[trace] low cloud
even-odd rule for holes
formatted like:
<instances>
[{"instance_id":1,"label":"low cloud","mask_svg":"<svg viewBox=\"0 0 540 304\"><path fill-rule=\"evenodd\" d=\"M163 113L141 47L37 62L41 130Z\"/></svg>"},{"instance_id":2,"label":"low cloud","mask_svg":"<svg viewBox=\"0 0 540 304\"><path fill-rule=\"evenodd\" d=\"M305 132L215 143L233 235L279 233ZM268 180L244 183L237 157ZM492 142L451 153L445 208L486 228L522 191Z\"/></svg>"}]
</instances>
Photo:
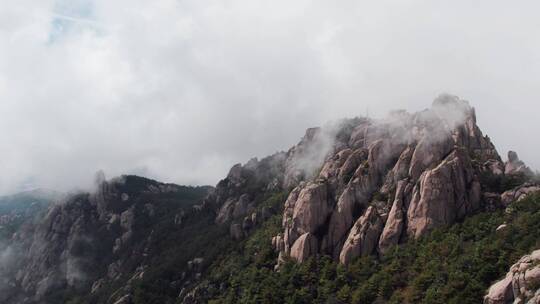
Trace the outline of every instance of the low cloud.
<instances>
[{"instance_id":1,"label":"low cloud","mask_svg":"<svg viewBox=\"0 0 540 304\"><path fill-rule=\"evenodd\" d=\"M391 109L403 109L412 112L429 107L433 98L443 92L450 92L470 101L476 107L480 128L492 138L501 153L514 148L531 167L540 168L540 143L530 139L536 137L539 93L536 80L540 78L540 42L529 38L540 35L539 4L531 0L509 7L505 1L455 1L446 4L411 1L405 3L344 1L338 5L321 1L272 1L190 1L23 0L0 4L0 161L0 194L37 186L64 190L92 185L93 173L102 168L109 176L132 173L184 184L213 184L225 175L232 164L287 149L299 140L306 128L344 117L364 115L383 117Z\"/></svg>"},{"instance_id":2,"label":"low cloud","mask_svg":"<svg viewBox=\"0 0 540 304\"><path fill-rule=\"evenodd\" d=\"M17 255L13 247L8 245L4 245L0 243L0 274L4 272L3 271L11 268L10 266L14 264Z\"/></svg>"}]
</instances>

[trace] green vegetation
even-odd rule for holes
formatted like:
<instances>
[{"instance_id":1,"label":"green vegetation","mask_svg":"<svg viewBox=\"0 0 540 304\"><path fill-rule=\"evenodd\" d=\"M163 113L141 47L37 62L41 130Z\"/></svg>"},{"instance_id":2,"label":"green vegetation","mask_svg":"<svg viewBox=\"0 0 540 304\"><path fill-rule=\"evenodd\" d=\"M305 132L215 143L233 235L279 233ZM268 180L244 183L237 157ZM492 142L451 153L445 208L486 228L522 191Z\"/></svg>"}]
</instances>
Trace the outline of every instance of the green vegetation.
<instances>
[{"instance_id":1,"label":"green vegetation","mask_svg":"<svg viewBox=\"0 0 540 304\"><path fill-rule=\"evenodd\" d=\"M61 198L61 194L52 191L38 190L22 192L13 195L0 197L0 215L6 214L26 212L36 210L46 209L48 205L52 202Z\"/></svg>"},{"instance_id":2,"label":"green vegetation","mask_svg":"<svg viewBox=\"0 0 540 304\"><path fill-rule=\"evenodd\" d=\"M535 180L535 178L532 178L523 174L507 175L496 175L488 171L484 171L480 176L481 185L482 184L486 191L490 192L501 193L505 191L510 190L528 181Z\"/></svg>"},{"instance_id":3,"label":"green vegetation","mask_svg":"<svg viewBox=\"0 0 540 304\"><path fill-rule=\"evenodd\" d=\"M21 226L24 223L35 218L39 218L46 210L49 204L60 197L59 193L41 191L41 190L23 192L13 195L0 197L0 246L4 242L9 243L12 236Z\"/></svg>"},{"instance_id":4,"label":"green vegetation","mask_svg":"<svg viewBox=\"0 0 540 304\"><path fill-rule=\"evenodd\" d=\"M164 184L148 179L136 176L125 176L107 186L112 193L107 199L109 208L119 214L132 208L134 217L131 237L119 250L112 252L116 236L121 235L122 231L119 221L109 225L98 225L91 227L96 242L76 244L75 249L86 262L83 271L90 279L90 283L99 278L106 277L111 263L117 262L117 273L121 275L114 280L103 282L102 287L90 295L81 297L81 293L86 293L91 286L81 286L80 290L73 288L66 290L61 289L47 296L46 303L69 303L73 304L108 303L112 295L119 291L119 295L125 294L122 288L127 285L132 289L135 303L173 303L178 295L178 287L172 283L181 280L182 273L186 271L187 262L195 257L200 257L210 260L219 254L227 243L227 231L213 223L215 215L211 209L196 210L193 206L199 203L208 193L210 187L190 187ZM79 204L78 209L86 210L85 206L90 205L88 194L81 194L71 198L70 206ZM143 279L130 279L141 271L144 271ZM120 193L127 193L129 204L122 200ZM144 265L144 270L139 267Z\"/></svg>"},{"instance_id":5,"label":"green vegetation","mask_svg":"<svg viewBox=\"0 0 540 304\"><path fill-rule=\"evenodd\" d=\"M271 245L271 238L282 231L282 209L288 193L261 193L257 198L258 209L265 207L275 211L274 215L257 228L248 238L240 242L231 240L226 226L218 226L213 223L215 216L210 210L196 211L173 198L164 198L156 204L155 215L149 218L143 204L148 198L140 194L141 202L137 204L133 243L129 250L149 252L144 261L126 258L123 278L86 299L71 298L73 303L103 303L133 275L135 266L146 264L144 278L131 281L133 303L181 303L185 293L178 297L179 291L184 287L193 291L198 303L438 303L480 303L488 287L506 273L511 265L522 256L540 247L540 194L533 195L522 201L511 204L507 209L480 213L452 226L436 230L425 237L394 247L385 256L360 257L346 267L338 264L327 256L312 258L300 264L287 260L275 271L277 256ZM512 179L492 182L493 190L499 192L514 185ZM197 271L189 271L185 265L195 257L205 258ZM186 210L186 215L180 226L175 223L175 216L181 210ZM506 228L496 232L496 228L503 223L507 224ZM129 256L129 252L118 252L123 256ZM203 273L202 281L198 279L198 273Z\"/></svg>"},{"instance_id":6,"label":"green vegetation","mask_svg":"<svg viewBox=\"0 0 540 304\"><path fill-rule=\"evenodd\" d=\"M254 237L244 242L233 241L229 236L228 226L214 225L215 215L211 209L205 209L198 211L191 209L187 210L180 225L175 224L175 218L179 211L178 207L171 206L171 202L167 201L156 205L155 216L151 219L145 216L144 212L136 212L136 220L137 226L134 232L134 241L130 250L147 250L148 258L143 264L148 266L145 270L143 279L135 280L132 285L133 291L133 303L137 304L164 303L176 303L180 286L193 286L196 282L197 272L205 272L213 261L219 260L231 252L246 247L246 255L257 252L258 245L261 239L270 240L268 233L275 233L267 229L259 229L257 233L266 233L264 237ZM261 194L257 203L259 210L265 207L275 210L279 209L287 197L287 193L267 193ZM93 303L101 303L107 300L110 294L123 285L122 281L104 288L88 302ZM204 262L200 265L198 270L190 270L187 266L189 261L194 258L202 258ZM269 250L259 256L261 260L270 261L274 251ZM127 260L132 265L132 269L141 263L141 260ZM152 236L148 239L137 239L136 235L143 236ZM123 281L134 274L130 271Z\"/></svg>"},{"instance_id":7,"label":"green vegetation","mask_svg":"<svg viewBox=\"0 0 540 304\"><path fill-rule=\"evenodd\" d=\"M313 258L301 264L286 262L277 273L273 270L277 257L271 247L270 239L280 231L280 216L275 216L240 246L215 263L205 283L209 303L413 303L480 303L489 285L504 275L512 264L523 255L540 246L540 195L534 195L520 202L512 204L508 209L478 214L448 228L437 230L426 237L394 248L390 253L379 258L371 257L360 258L347 267L338 265L328 257ZM507 223L507 228L495 233L495 229L503 223Z\"/></svg>"},{"instance_id":8,"label":"green vegetation","mask_svg":"<svg viewBox=\"0 0 540 304\"><path fill-rule=\"evenodd\" d=\"M389 198L387 194L382 193L378 191L376 191L372 196L372 200L370 201L380 201L384 202L388 201L388 197Z\"/></svg>"}]
</instances>

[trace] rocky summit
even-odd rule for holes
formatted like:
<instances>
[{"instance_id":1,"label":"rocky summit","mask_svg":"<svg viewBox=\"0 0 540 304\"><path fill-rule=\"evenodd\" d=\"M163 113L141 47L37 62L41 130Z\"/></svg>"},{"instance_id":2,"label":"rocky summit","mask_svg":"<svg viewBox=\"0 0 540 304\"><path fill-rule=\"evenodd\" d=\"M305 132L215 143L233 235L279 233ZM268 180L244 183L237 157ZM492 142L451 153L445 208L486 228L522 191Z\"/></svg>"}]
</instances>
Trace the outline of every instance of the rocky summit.
<instances>
[{"instance_id":1,"label":"rocky summit","mask_svg":"<svg viewBox=\"0 0 540 304\"><path fill-rule=\"evenodd\" d=\"M0 299L3 303L437 303L539 303L538 252L540 245L540 186L536 174L511 150L504 162L489 137L478 128L475 109L467 102L451 95L441 95L424 112L393 111L385 119L357 118L340 120L319 128L309 128L299 143L287 151L233 166L227 176L214 187L188 187L163 183L136 176L124 176L107 180L103 173L97 173L94 191L72 194L51 204L43 215L27 219L2 240L3 256L9 254L11 262L1 264L2 292Z\"/></svg>"},{"instance_id":2,"label":"rocky summit","mask_svg":"<svg viewBox=\"0 0 540 304\"><path fill-rule=\"evenodd\" d=\"M333 140L333 144L316 176L297 185L287 200L283 217L283 232L276 237L276 247L281 257L289 256L301 262L311 256L322 254L329 255L345 265L360 255L381 254L398 243L421 237L435 228L450 225L481 209L483 191L480 179L483 174L510 175L529 171L513 152L509 153L511 158L504 164L489 137L483 135L476 123L475 110L466 102L452 96L440 96L429 109L418 113L395 112L385 120L372 120L350 121Z\"/></svg>"}]
</instances>

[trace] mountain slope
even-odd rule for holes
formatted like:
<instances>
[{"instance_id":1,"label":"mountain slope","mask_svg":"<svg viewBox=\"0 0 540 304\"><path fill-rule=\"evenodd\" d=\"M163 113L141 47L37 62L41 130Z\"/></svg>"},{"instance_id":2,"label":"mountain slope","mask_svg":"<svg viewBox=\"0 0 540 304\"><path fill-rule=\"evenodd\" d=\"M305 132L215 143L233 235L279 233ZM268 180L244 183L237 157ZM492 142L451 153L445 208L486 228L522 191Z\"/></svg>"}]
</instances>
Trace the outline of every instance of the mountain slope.
<instances>
[{"instance_id":1,"label":"mountain slope","mask_svg":"<svg viewBox=\"0 0 540 304\"><path fill-rule=\"evenodd\" d=\"M186 302L215 298L225 302L256 302L266 298L268 302L297 301L302 297L308 303L317 300L317 284L301 283L297 286L289 284L298 279L280 277L282 266L294 261L317 263L330 257L331 263L350 264L362 256L384 258L395 250L396 244L412 244L436 231L444 230L481 212L494 216L513 202L540 189L537 185L523 183L532 179L534 174L518 159L516 152L510 152L508 161L503 163L489 137L483 135L476 123L475 111L464 101L452 96L440 96L429 110L418 113L396 112L388 119L381 121L359 119L343 121L335 130L309 129L301 143L288 152L284 171L283 190L294 186L285 203L281 218L282 232L273 237L271 245L278 253L278 274L272 271L275 263L259 260L260 253L244 248L248 255L239 250L237 259L232 258L211 269L226 269L214 274ZM503 268L499 267L499 271L478 279L479 284L471 291L449 297L439 297L447 301L478 301L491 281L497 278ZM381 298L377 292L368 292L367 298L357 295L355 302L387 301L394 297L395 286L387 285L386 297ZM310 174L299 174L292 178L294 170L286 170L307 160L314 169ZM352 284L358 286L361 282L335 282L331 282L344 289L341 294L348 295L339 302L351 301ZM317 166L309 152L312 147L325 147L322 143L331 143ZM533 233L536 242L528 246L539 246L533 227L524 227L519 235L527 239L527 233ZM492 237L499 223L490 225L483 233ZM426 298L422 294L405 299L411 304ZM411 260L419 266L427 261L415 255ZM335 289L323 302L337 296ZM365 277L377 290L381 286ZM365 286L360 288L359 294L370 290ZM284 279L285 285L280 286L272 279L279 281ZM208 295L208 290L217 290L217 295ZM434 262L447 263L442 256ZM277 296L279 290L290 296ZM268 249L264 249L262 256L268 256ZM275 225L267 229L271 231L278 229ZM430 290L431 297L439 291ZM257 241L271 244L263 238ZM432 257L446 254L440 251ZM238 276L229 277L231 273L237 272ZM506 260L505 267L514 260ZM458 245L463 241L458 239L454 245ZM474 245L481 247L483 242ZM253 262L252 254L257 256ZM506 259L504 255L496 258ZM247 267L248 272L240 270ZM301 289L307 285L308 290Z\"/></svg>"},{"instance_id":2,"label":"mountain slope","mask_svg":"<svg viewBox=\"0 0 540 304\"><path fill-rule=\"evenodd\" d=\"M536 194L521 201L510 204L508 210L485 211L469 217L464 221L446 228L439 228L418 239L394 248L378 258L372 255L355 259L346 267L327 256L312 257L300 264L289 259L282 264L279 271L273 271L277 254L272 252L272 246L267 238L280 228L279 218L274 219L254 234L238 249L213 265L210 273L194 296L198 300L185 303L374 303L481 303L490 284L504 275L510 266L526 254L540 247L540 195Z\"/></svg>"},{"instance_id":3,"label":"mountain slope","mask_svg":"<svg viewBox=\"0 0 540 304\"><path fill-rule=\"evenodd\" d=\"M476 123L476 113L468 103L454 96L444 95L436 99L431 108L418 113L394 112L383 121L364 118L345 119L320 128L308 129L299 143L287 151L233 166L227 176L214 187L185 187L132 176L125 176L108 181L98 173L94 192L74 194L49 208L45 216L36 224L29 223L11 237L11 247L16 250L17 261L2 268L2 279L9 287L0 300L12 303L263 303L403 303L473 303L481 300L489 285L501 277L518 257L540 247L537 223L539 200L534 194L540 187L531 170L511 151L507 162L503 162L490 139L483 135Z\"/></svg>"},{"instance_id":4,"label":"mountain slope","mask_svg":"<svg viewBox=\"0 0 540 304\"><path fill-rule=\"evenodd\" d=\"M186 187L162 183L135 176L124 176L107 182L100 173L97 178L95 192L72 194L63 201L51 205L41 221L14 235L11 246L17 259L3 269L4 276L8 277L12 287L9 292L1 294L1 302L20 303L32 302L45 303L62 303L73 295L88 294L92 292L93 296L85 298L93 303L104 303L116 290L125 287L128 280L135 274L140 274L151 262L148 257L150 253L154 257L160 255L149 251L154 250L153 246L161 236L156 236L155 231L163 232L158 225L167 225L172 231L182 224L183 216L198 213L197 203L209 193L211 187ZM202 247L210 246L207 242Z\"/></svg>"},{"instance_id":5,"label":"mountain slope","mask_svg":"<svg viewBox=\"0 0 540 304\"><path fill-rule=\"evenodd\" d=\"M46 210L50 203L61 198L62 194L57 192L46 190L39 189L35 190L22 192L7 196L0 197L0 244L8 242L12 234L19 229L22 224L35 218L40 216L40 214Z\"/></svg>"},{"instance_id":6,"label":"mountain slope","mask_svg":"<svg viewBox=\"0 0 540 304\"><path fill-rule=\"evenodd\" d=\"M51 203L61 198L62 194L52 191L38 189L19 193L12 195L0 197L0 294L3 295L11 294L14 290L13 278L17 269L13 265L17 264L19 256L18 251L22 244L16 239L21 239L30 238L33 233L33 224L40 221ZM0 296L1 301L4 296Z\"/></svg>"}]
</instances>

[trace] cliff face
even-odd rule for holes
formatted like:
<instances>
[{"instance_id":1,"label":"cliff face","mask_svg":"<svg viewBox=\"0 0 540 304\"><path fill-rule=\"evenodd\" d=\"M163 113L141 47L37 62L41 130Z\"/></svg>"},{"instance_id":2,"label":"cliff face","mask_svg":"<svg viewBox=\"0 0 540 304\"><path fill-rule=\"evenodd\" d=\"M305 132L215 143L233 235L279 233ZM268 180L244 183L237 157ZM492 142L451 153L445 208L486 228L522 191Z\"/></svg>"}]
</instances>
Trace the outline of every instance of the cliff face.
<instances>
[{"instance_id":1,"label":"cliff face","mask_svg":"<svg viewBox=\"0 0 540 304\"><path fill-rule=\"evenodd\" d=\"M217 210L215 223L229 228L232 239L248 238L248 244L261 237L257 232L251 238L247 223L253 218L260 218L260 200L257 196L277 191L289 193L281 207L282 213L281 229L277 229L275 220L270 231L273 236L271 244L277 255L269 258L276 263L259 263L257 254L250 269L236 276L226 272L204 281L183 298L183 303L203 303L209 299L222 299L227 295L235 294L230 299L257 299L258 294L245 295L264 288L263 284L236 283L239 278L249 277L255 272L255 279L276 284L289 275L293 266L301 273L308 266L316 273L328 260L322 256L331 256L336 263L347 264L354 262L353 269L365 261L389 252L392 247L426 235L434 229L468 221L469 216L476 220L486 214L501 214L503 209L535 192L540 191L540 187L532 178L532 173L512 150L508 155L508 162L503 162L489 137L484 136L477 124L475 110L465 101L453 96L444 95L436 99L430 108L419 113L393 112L387 119L375 120L364 118L344 120L325 127L308 129L302 140L288 151L233 167L227 178L220 182L214 195L209 197L206 202ZM414 303L419 297L408 294L413 288L408 287L402 292L408 299L407 303ZM381 298L361 299L359 303L386 303ZM488 234L498 234L507 225L500 222ZM290 260L302 262L311 257L322 257L301 265L291 266ZM258 268L275 267L275 275L269 275ZM483 274L482 282L488 284L494 278L489 278L491 270ZM305 288L318 296L317 283ZM217 267L221 272L230 265L217 263ZM248 258L240 252L242 268ZM475 299L481 299L482 290L474 293ZM372 255L369 259L354 260L358 257ZM327 292L327 285L318 292ZM338 303L349 303L341 298ZM503 213L511 212L511 206ZM347 290L336 288L345 294ZM362 282L354 281L355 286Z\"/></svg>"},{"instance_id":2,"label":"cliff face","mask_svg":"<svg viewBox=\"0 0 540 304\"><path fill-rule=\"evenodd\" d=\"M468 103L453 96L444 95L436 99L430 109L417 113L395 112L388 119L351 121L333 134L340 134L329 139L332 144L321 163L319 173L312 178L299 183L292 191L285 205L283 216L283 233L275 237L274 242L282 260L287 256L300 261L317 254L327 254L345 264L360 255L383 253L391 247L408 239L420 237L435 228L451 224L485 207L483 195L489 196L480 181L482 176L501 176L530 172L512 151L508 163L503 163L489 137L483 135L476 123L475 111Z\"/></svg>"},{"instance_id":3,"label":"cliff face","mask_svg":"<svg viewBox=\"0 0 540 304\"><path fill-rule=\"evenodd\" d=\"M479 210L502 207L528 188L518 193L493 193L483 180L533 174L514 152L510 151L507 163L503 162L489 137L484 136L477 124L475 110L468 103L454 96L442 95L435 100L429 109L411 114L401 110L392 113L383 121L364 118L344 120L325 127L308 129L302 140L288 151L276 154L261 160L253 159L244 165L235 165L227 177L218 184L215 194L207 199L206 203L214 206L218 209L216 223L230 225L231 236L241 238L248 233L242 230L252 218L257 205L257 196L271 191L290 191L283 213L283 232L273 238L274 247L280 254L280 261L287 257L301 261L318 254L330 255L345 265L359 255L382 254L393 246L412 238L418 238L435 228L450 225Z\"/></svg>"},{"instance_id":4,"label":"cliff face","mask_svg":"<svg viewBox=\"0 0 540 304\"><path fill-rule=\"evenodd\" d=\"M33 223L38 222L45 214L50 203L62 197L62 194L51 191L38 190L24 192L9 196L0 197L0 302L5 303L7 298L14 293L15 279L16 273L24 264L19 260L18 251L22 248L28 247L32 240L32 236L34 232L34 227Z\"/></svg>"},{"instance_id":5,"label":"cliff face","mask_svg":"<svg viewBox=\"0 0 540 304\"><path fill-rule=\"evenodd\" d=\"M172 226L179 225L181 220L196 211L198 202L210 192L210 187L193 188L161 183L147 179L134 176L125 176L107 181L101 172L96 179L96 190L90 193L77 193L51 205L42 219L33 224L29 223L12 236L11 245L13 263L5 266L0 276L9 281L10 287L0 297L2 303L45 303L62 302L67 292L84 294L97 293L105 286L117 285L117 296L110 298L110 303L118 297L129 293L129 276L141 276L148 264L148 254L158 255L151 250L154 230L165 221Z\"/></svg>"},{"instance_id":6,"label":"cliff face","mask_svg":"<svg viewBox=\"0 0 540 304\"><path fill-rule=\"evenodd\" d=\"M219 210L215 223L230 225L231 235L237 239L247 234L242 229L252 216L257 204L256 196L271 191L290 191L283 213L283 232L273 238L273 243L282 260L287 257L302 261L311 256L322 254L333 256L335 260L345 264L360 255L383 253L393 246L412 238L417 238L438 227L450 225L481 209L503 207L512 194L507 192L503 197L482 183L487 179L533 174L513 151L509 152L508 161L504 164L489 137L483 135L476 122L476 111L466 102L454 96L442 95L435 100L431 108L412 114L402 111L392 112L388 118L381 120L362 118L346 120L321 128L308 129L301 141L287 152L279 153L259 161L254 159L243 165L234 166L227 177L218 184L215 195L207 200Z\"/></svg>"},{"instance_id":7,"label":"cliff face","mask_svg":"<svg viewBox=\"0 0 540 304\"><path fill-rule=\"evenodd\" d=\"M231 236L237 239L244 237L249 229L243 229L254 226L257 218L264 220L277 211L270 208L258 208L263 199L273 193L291 190L303 181L312 179L317 175L321 165L330 152L334 147L334 138L341 138L351 131L353 126L364 120L355 119L341 121L327 129L319 128L312 128L307 130L305 135L299 143L286 152L280 152L260 160L253 158L244 165L238 164L233 166L226 178L218 183L214 192L203 201L203 207L216 210L216 224L230 226Z\"/></svg>"}]
</instances>

